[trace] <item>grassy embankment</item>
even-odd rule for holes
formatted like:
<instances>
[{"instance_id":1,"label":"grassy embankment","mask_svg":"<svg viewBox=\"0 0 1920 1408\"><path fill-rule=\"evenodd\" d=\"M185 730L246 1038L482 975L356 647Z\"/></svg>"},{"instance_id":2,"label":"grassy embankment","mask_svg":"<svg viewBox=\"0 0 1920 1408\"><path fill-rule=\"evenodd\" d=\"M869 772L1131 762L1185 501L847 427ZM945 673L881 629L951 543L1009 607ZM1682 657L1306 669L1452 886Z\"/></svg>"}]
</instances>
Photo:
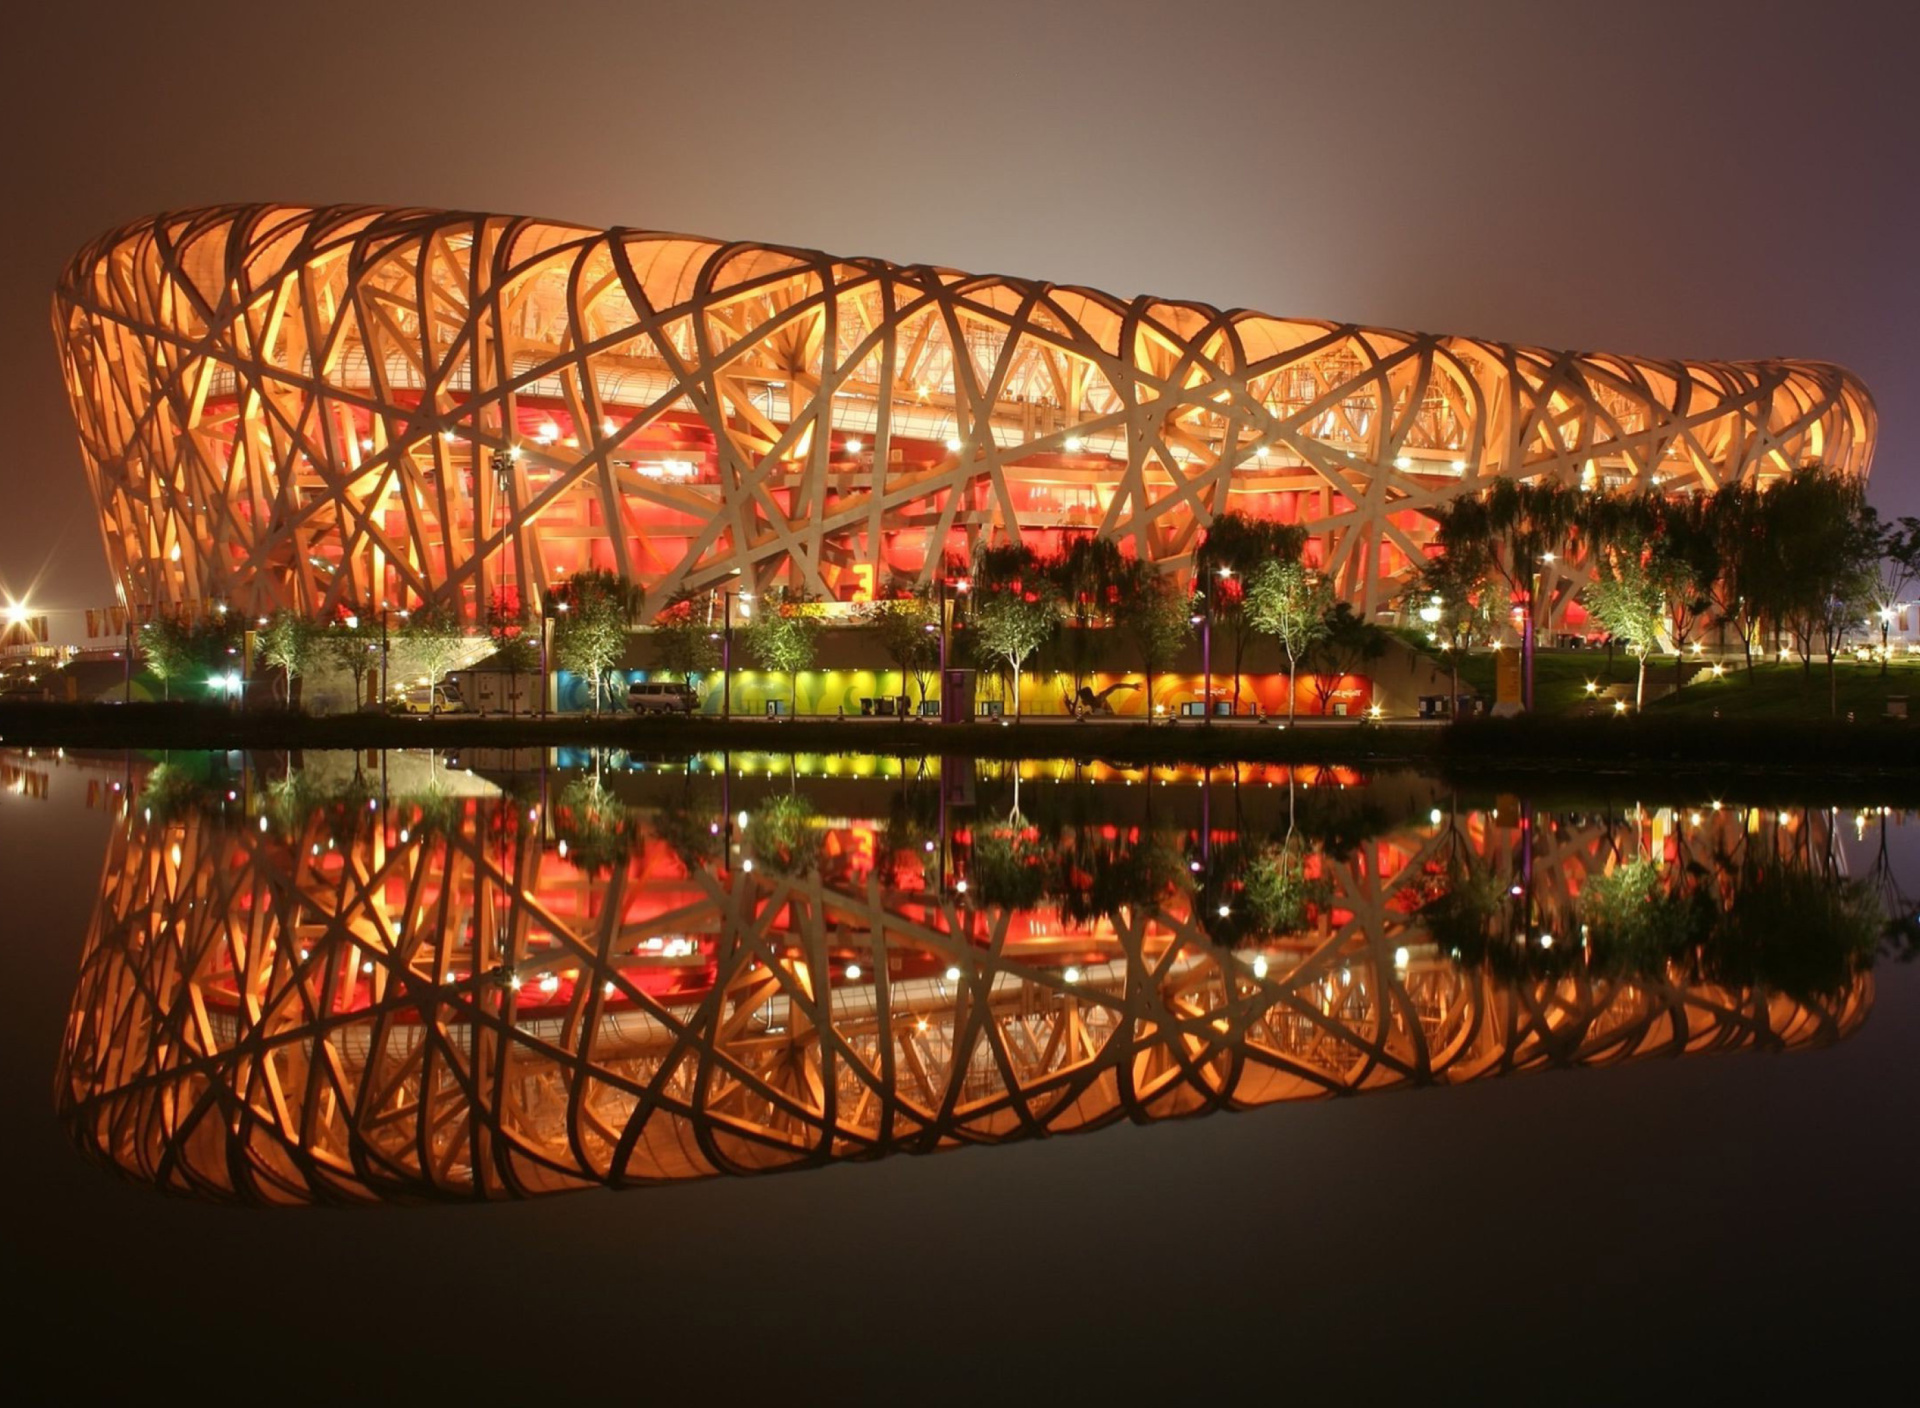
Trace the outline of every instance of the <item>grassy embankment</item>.
<instances>
[{"instance_id":1,"label":"grassy embankment","mask_svg":"<svg viewBox=\"0 0 1920 1408\"><path fill-rule=\"evenodd\" d=\"M1836 664L1833 690L1838 708L1831 711L1826 665L1816 662L1809 673L1799 662L1758 664L1751 673L1729 660L1720 678L1703 670L1681 689L1648 703L1646 717L1712 717L1717 709L1721 719L1844 721L1850 710L1860 724L1884 718L1888 696L1907 696L1920 717L1920 661L1890 663L1883 677L1881 665L1846 661ZM1637 669L1634 659L1616 651L1610 671L1605 651L1541 651L1534 662L1537 711L1545 716L1575 716L1598 709L1585 687L1591 680L1604 690L1610 683L1632 688ZM1494 691L1495 660L1492 654L1477 654L1461 659L1460 678L1490 697ZM1648 692L1675 679L1675 657L1665 656L1649 661Z\"/></svg>"}]
</instances>

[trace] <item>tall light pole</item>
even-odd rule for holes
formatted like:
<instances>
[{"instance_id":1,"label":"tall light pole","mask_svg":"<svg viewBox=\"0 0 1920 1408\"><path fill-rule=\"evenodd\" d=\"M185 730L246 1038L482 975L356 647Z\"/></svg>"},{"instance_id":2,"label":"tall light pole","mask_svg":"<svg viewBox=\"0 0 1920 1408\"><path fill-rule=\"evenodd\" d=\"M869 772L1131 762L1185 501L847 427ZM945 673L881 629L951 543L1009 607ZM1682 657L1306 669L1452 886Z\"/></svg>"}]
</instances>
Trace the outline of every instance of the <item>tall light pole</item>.
<instances>
[{"instance_id":1,"label":"tall light pole","mask_svg":"<svg viewBox=\"0 0 1920 1408\"><path fill-rule=\"evenodd\" d=\"M750 603L752 599L751 591L739 591L730 586L722 592L723 615L722 656L723 690L722 713L723 723L731 720L731 657L733 622L733 602L736 595L743 603ZM733 576L741 576L741 569L734 569ZM743 606L743 613L750 613L750 607Z\"/></svg>"},{"instance_id":2,"label":"tall light pole","mask_svg":"<svg viewBox=\"0 0 1920 1408\"><path fill-rule=\"evenodd\" d=\"M1213 702L1211 696L1211 628L1214 612L1214 581L1216 576L1223 581L1234 575L1231 567L1220 567L1214 575L1206 579L1204 612L1201 619L1203 660L1203 714L1204 726L1211 727L1214 713Z\"/></svg>"},{"instance_id":3,"label":"tall light pole","mask_svg":"<svg viewBox=\"0 0 1920 1408\"><path fill-rule=\"evenodd\" d=\"M958 603L950 603L947 594L948 581L943 563L936 579L938 588L939 672L941 695L941 709L940 718L942 722L958 722L949 706L948 675L950 652L950 608ZM954 580L953 586L956 593L963 596L970 590L970 580L964 577Z\"/></svg>"}]
</instances>

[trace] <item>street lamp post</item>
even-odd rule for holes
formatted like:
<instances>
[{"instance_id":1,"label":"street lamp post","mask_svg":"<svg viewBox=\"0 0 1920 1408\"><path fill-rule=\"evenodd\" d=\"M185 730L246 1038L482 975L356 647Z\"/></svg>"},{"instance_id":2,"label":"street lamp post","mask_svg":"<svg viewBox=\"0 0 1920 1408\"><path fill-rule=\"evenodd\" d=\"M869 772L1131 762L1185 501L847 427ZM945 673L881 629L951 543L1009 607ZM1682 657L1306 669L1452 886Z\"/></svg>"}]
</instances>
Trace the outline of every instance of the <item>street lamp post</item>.
<instances>
[{"instance_id":1,"label":"street lamp post","mask_svg":"<svg viewBox=\"0 0 1920 1408\"><path fill-rule=\"evenodd\" d=\"M937 578L938 593L939 671L941 694L941 710L940 717L942 722L960 722L953 715L948 702L948 673L950 654L950 632L951 626L950 609L958 603L950 603L947 594L948 581L943 567ZM964 577L953 582L955 593L964 595L970 590L970 581Z\"/></svg>"},{"instance_id":2,"label":"street lamp post","mask_svg":"<svg viewBox=\"0 0 1920 1408\"><path fill-rule=\"evenodd\" d=\"M751 602L753 594L749 591L739 591L730 586L722 592L723 618L722 647L723 700L722 705L722 722L731 721L731 660L733 625L733 602L736 595L743 604ZM734 569L734 576L741 576L741 569Z\"/></svg>"},{"instance_id":3,"label":"street lamp post","mask_svg":"<svg viewBox=\"0 0 1920 1408\"><path fill-rule=\"evenodd\" d=\"M1211 728L1214 712L1211 690L1212 679L1211 662L1211 627L1214 614L1214 575L1206 578L1205 599L1205 608L1201 619L1203 663L1203 714L1204 726ZM1233 576L1233 569L1222 566L1215 575L1223 581Z\"/></svg>"},{"instance_id":4,"label":"street lamp post","mask_svg":"<svg viewBox=\"0 0 1920 1408\"><path fill-rule=\"evenodd\" d=\"M542 654L541 665L543 681L542 716L546 717L553 707L555 691L551 659L552 651L552 639L558 618L569 611L569 603L563 599L556 600L552 591L542 595Z\"/></svg>"},{"instance_id":5,"label":"street lamp post","mask_svg":"<svg viewBox=\"0 0 1920 1408\"><path fill-rule=\"evenodd\" d=\"M543 719L549 716L551 702L550 643L553 615L553 604L550 594L543 593L541 599L540 665L541 685L540 715Z\"/></svg>"}]
</instances>

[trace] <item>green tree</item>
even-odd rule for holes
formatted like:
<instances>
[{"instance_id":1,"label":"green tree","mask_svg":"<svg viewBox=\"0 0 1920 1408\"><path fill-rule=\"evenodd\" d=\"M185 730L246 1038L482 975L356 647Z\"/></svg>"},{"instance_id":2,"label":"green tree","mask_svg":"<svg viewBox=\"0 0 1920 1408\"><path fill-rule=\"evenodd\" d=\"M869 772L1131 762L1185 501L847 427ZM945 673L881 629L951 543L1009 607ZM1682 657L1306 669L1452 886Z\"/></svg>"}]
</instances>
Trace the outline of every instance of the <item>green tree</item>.
<instances>
[{"instance_id":1,"label":"green tree","mask_svg":"<svg viewBox=\"0 0 1920 1408\"><path fill-rule=\"evenodd\" d=\"M1666 597L1649 569L1637 545L1628 545L1598 554L1593 577L1583 592L1588 611L1611 635L1625 642L1638 664L1635 700L1636 708L1644 707L1647 663L1666 617Z\"/></svg>"},{"instance_id":2,"label":"green tree","mask_svg":"<svg viewBox=\"0 0 1920 1408\"><path fill-rule=\"evenodd\" d=\"M1723 486L1705 499L1707 521L1715 539L1720 569L1710 591L1715 614L1723 626L1732 626L1740 641L1749 678L1753 667L1753 646L1760 627L1763 592L1759 586L1765 570L1764 527L1760 492L1748 482L1735 482Z\"/></svg>"},{"instance_id":3,"label":"green tree","mask_svg":"<svg viewBox=\"0 0 1920 1408\"><path fill-rule=\"evenodd\" d=\"M1261 629L1248 616L1248 598L1253 575L1267 563L1299 561L1308 537L1304 527L1229 511L1216 517L1207 529L1195 552L1196 595L1206 596L1210 582L1213 627L1225 629L1231 642L1234 679L1234 711L1238 714L1245 645L1249 637Z\"/></svg>"},{"instance_id":4,"label":"green tree","mask_svg":"<svg viewBox=\"0 0 1920 1408\"><path fill-rule=\"evenodd\" d=\"M356 707L366 702L366 680L378 658L379 632L371 623L351 615L335 621L320 631L317 643L318 652L330 663L353 678Z\"/></svg>"},{"instance_id":5,"label":"green tree","mask_svg":"<svg viewBox=\"0 0 1920 1408\"><path fill-rule=\"evenodd\" d=\"M256 647L259 657L266 665L281 671L283 680L283 698L290 707L296 706L300 679L316 665L321 657L322 628L310 618L286 608L275 611L256 636Z\"/></svg>"},{"instance_id":6,"label":"green tree","mask_svg":"<svg viewBox=\"0 0 1920 1408\"><path fill-rule=\"evenodd\" d=\"M1131 635L1140 654L1146 675L1148 720L1153 720L1155 677L1175 665L1193 637L1191 600L1172 576L1162 573L1149 573L1123 601L1118 615L1121 628Z\"/></svg>"},{"instance_id":7,"label":"green tree","mask_svg":"<svg viewBox=\"0 0 1920 1408\"><path fill-rule=\"evenodd\" d=\"M760 667L787 674L789 678L792 713L797 713L797 674L811 667L817 657L821 624L816 607L804 593L776 590L768 593L759 604L745 632L745 643L749 654Z\"/></svg>"},{"instance_id":8,"label":"green tree","mask_svg":"<svg viewBox=\"0 0 1920 1408\"><path fill-rule=\"evenodd\" d=\"M1523 603L1536 633L1546 620L1537 586L1542 573L1570 551L1588 508L1580 491L1553 479L1525 482L1500 478L1481 495L1463 494L1429 513L1439 527L1435 538L1443 553L1457 555L1481 575L1481 589ZM1525 701L1531 706L1533 693L1530 673L1524 685Z\"/></svg>"},{"instance_id":9,"label":"green tree","mask_svg":"<svg viewBox=\"0 0 1920 1408\"><path fill-rule=\"evenodd\" d=\"M1685 685L1685 647L1713 605L1715 585L1723 571L1722 544L1715 515L1708 499L1692 496L1672 497L1650 493L1642 498L1640 512L1649 528L1647 561L1650 574L1663 595L1669 633L1677 653L1676 689Z\"/></svg>"},{"instance_id":10,"label":"green tree","mask_svg":"<svg viewBox=\"0 0 1920 1408\"><path fill-rule=\"evenodd\" d=\"M659 669L670 674L678 674L691 691L696 680L719 666L721 659L720 629L713 621L713 592L700 593L705 599L704 610L696 594L683 594L672 601L656 615L651 628L654 661Z\"/></svg>"},{"instance_id":11,"label":"green tree","mask_svg":"<svg viewBox=\"0 0 1920 1408\"><path fill-rule=\"evenodd\" d=\"M1324 637L1334 598L1332 583L1295 559L1269 559L1253 571L1247 584L1245 614L1252 628L1276 638L1288 662L1288 721L1293 723L1297 710L1295 684L1300 665L1312 647Z\"/></svg>"},{"instance_id":12,"label":"green tree","mask_svg":"<svg viewBox=\"0 0 1920 1408\"><path fill-rule=\"evenodd\" d=\"M1083 533L1074 535L1062 555L1046 565L1066 614L1066 627L1060 634L1076 696L1084 684L1092 658L1099 653L1094 632L1113 625L1128 597L1139 588L1143 573L1140 563L1125 556L1111 539Z\"/></svg>"},{"instance_id":13,"label":"green tree","mask_svg":"<svg viewBox=\"0 0 1920 1408\"><path fill-rule=\"evenodd\" d=\"M1845 636L1869 601L1879 546L1859 482L1819 466L1807 466L1770 488L1761 497L1760 570L1754 584L1768 613L1791 633L1803 663L1803 679L1810 679L1815 644L1823 646L1827 659L1831 709L1837 710L1836 655Z\"/></svg>"},{"instance_id":14,"label":"green tree","mask_svg":"<svg viewBox=\"0 0 1920 1408\"><path fill-rule=\"evenodd\" d=\"M554 808L553 824L562 855L575 867L590 876L608 874L627 863L632 856L639 831L638 820L622 800L603 786L598 774L576 778L564 787Z\"/></svg>"},{"instance_id":15,"label":"green tree","mask_svg":"<svg viewBox=\"0 0 1920 1408\"><path fill-rule=\"evenodd\" d=\"M1388 641L1386 632L1361 616L1347 602L1336 602L1324 615L1320 635L1312 642L1308 654L1315 670L1314 687L1320 714L1328 714L1332 697L1344 678L1355 674L1385 653Z\"/></svg>"},{"instance_id":16,"label":"green tree","mask_svg":"<svg viewBox=\"0 0 1920 1408\"><path fill-rule=\"evenodd\" d=\"M423 673L429 693L429 714L436 714L441 682L446 672L456 664L466 649L466 631L457 614L444 605L424 605L407 613L398 634L406 646L408 663Z\"/></svg>"},{"instance_id":17,"label":"green tree","mask_svg":"<svg viewBox=\"0 0 1920 1408\"><path fill-rule=\"evenodd\" d=\"M974 603L969 634L974 650L987 661L1004 661L1012 679L1013 718L1020 717L1019 688L1023 662L1058 629L1059 615L1054 582L1032 550L1018 544L984 548L977 554L972 573Z\"/></svg>"},{"instance_id":18,"label":"green tree","mask_svg":"<svg viewBox=\"0 0 1920 1408\"><path fill-rule=\"evenodd\" d=\"M679 674L691 687L695 679L718 667L720 660L719 632L691 596L683 596L668 604L655 618L652 628L654 657L662 671Z\"/></svg>"},{"instance_id":19,"label":"green tree","mask_svg":"<svg viewBox=\"0 0 1920 1408\"><path fill-rule=\"evenodd\" d=\"M163 685L163 698L170 699L171 684L176 680L186 680L201 663L192 629L181 620L162 616L139 627L138 640L144 666Z\"/></svg>"},{"instance_id":20,"label":"green tree","mask_svg":"<svg viewBox=\"0 0 1920 1408\"><path fill-rule=\"evenodd\" d=\"M1881 637L1880 674L1886 676L1890 655L1890 634L1893 622L1903 607L1908 591L1920 577L1920 518L1903 517L1893 523L1884 522L1870 505L1863 509L1868 531L1874 538L1875 568L1871 581L1871 594Z\"/></svg>"},{"instance_id":21,"label":"green tree","mask_svg":"<svg viewBox=\"0 0 1920 1408\"><path fill-rule=\"evenodd\" d=\"M624 658L641 594L629 580L610 571L590 570L574 574L556 591L555 655L563 667L587 680L596 714L601 712L609 675Z\"/></svg>"},{"instance_id":22,"label":"green tree","mask_svg":"<svg viewBox=\"0 0 1920 1408\"><path fill-rule=\"evenodd\" d=\"M908 594L878 599L861 606L861 619L876 630L882 648L901 672L903 680L911 676L918 685L922 707L928 698L930 677L938 668L940 649L938 609L927 587L917 587Z\"/></svg>"},{"instance_id":23,"label":"green tree","mask_svg":"<svg viewBox=\"0 0 1920 1408\"><path fill-rule=\"evenodd\" d=\"M539 639L531 630L524 607L517 593L500 587L493 593L489 606L488 620L489 636L494 648L493 664L508 673L510 713L517 715L519 676L537 671L540 663Z\"/></svg>"}]
</instances>

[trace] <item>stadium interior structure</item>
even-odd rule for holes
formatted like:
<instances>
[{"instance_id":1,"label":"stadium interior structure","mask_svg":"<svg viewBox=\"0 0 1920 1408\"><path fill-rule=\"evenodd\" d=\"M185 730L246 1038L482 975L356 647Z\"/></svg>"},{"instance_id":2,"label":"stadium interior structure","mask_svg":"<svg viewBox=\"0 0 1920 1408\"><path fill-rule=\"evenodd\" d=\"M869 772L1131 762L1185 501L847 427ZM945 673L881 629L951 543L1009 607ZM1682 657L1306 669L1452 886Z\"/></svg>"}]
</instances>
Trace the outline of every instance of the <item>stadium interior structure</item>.
<instances>
[{"instance_id":1,"label":"stadium interior structure","mask_svg":"<svg viewBox=\"0 0 1920 1408\"><path fill-rule=\"evenodd\" d=\"M1308 525L1308 557L1363 611L1383 606L1421 558L1433 528L1423 509L1506 476L1679 491L1776 476L1813 461L1864 476L1875 436L1872 403L1856 377L1833 365L1796 361L1686 362L1550 351L1471 338L1390 331L794 249L494 215L398 209L242 205L158 215L109 233L76 256L56 291L56 333L111 567L131 608L338 611L443 603L477 624L497 600L530 612L570 572L608 568L644 587L649 612L688 592L783 586L840 602L920 581L982 541L1022 540L1049 552L1074 533L1097 533L1173 572L1188 566L1205 526L1227 509ZM1563 604L1581 579L1574 561L1547 588Z\"/></svg>"}]
</instances>

